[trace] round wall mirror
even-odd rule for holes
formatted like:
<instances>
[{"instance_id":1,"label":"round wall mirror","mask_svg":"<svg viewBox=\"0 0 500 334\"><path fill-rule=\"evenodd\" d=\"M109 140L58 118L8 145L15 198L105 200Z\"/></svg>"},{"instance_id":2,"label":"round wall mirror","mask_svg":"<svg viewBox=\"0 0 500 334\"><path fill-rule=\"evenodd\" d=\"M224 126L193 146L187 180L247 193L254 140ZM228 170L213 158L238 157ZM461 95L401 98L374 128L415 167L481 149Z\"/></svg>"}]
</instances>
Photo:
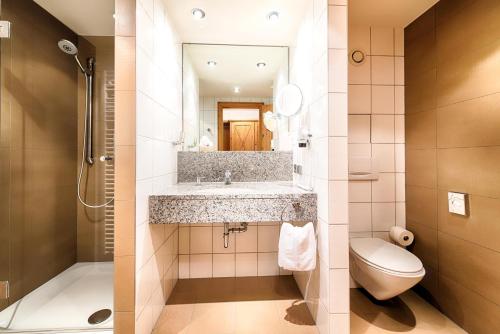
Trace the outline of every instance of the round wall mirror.
<instances>
[{"instance_id":1,"label":"round wall mirror","mask_svg":"<svg viewBox=\"0 0 500 334\"><path fill-rule=\"evenodd\" d=\"M293 84L288 84L282 88L278 93L276 99L276 104L277 112L281 115L289 117L294 115L299 112L302 106L303 101L303 97L301 89L297 85Z\"/></svg>"}]
</instances>

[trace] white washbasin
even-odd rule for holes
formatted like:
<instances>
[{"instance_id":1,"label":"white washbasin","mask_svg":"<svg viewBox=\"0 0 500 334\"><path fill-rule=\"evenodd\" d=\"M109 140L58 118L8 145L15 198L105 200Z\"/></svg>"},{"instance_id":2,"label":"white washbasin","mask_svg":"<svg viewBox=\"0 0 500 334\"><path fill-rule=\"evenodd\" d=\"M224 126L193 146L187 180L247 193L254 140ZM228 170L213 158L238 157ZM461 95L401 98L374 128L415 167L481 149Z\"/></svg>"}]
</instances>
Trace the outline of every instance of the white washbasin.
<instances>
[{"instance_id":1,"label":"white washbasin","mask_svg":"<svg viewBox=\"0 0 500 334\"><path fill-rule=\"evenodd\" d=\"M246 194L250 193L255 192L255 190L247 188L237 187L211 187L209 188L205 188L197 190L194 190L193 193L198 194L205 195L203 194L212 195L225 195L242 194Z\"/></svg>"}]
</instances>

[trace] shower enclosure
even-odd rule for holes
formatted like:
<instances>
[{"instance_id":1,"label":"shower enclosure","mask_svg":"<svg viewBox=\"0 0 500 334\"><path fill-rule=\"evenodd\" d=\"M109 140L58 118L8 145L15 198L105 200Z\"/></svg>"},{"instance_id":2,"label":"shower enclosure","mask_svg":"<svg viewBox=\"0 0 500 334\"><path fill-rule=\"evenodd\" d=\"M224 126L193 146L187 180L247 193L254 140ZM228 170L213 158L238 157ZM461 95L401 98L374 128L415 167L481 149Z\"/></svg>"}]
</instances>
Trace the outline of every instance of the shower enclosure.
<instances>
[{"instance_id":1,"label":"shower enclosure","mask_svg":"<svg viewBox=\"0 0 500 334\"><path fill-rule=\"evenodd\" d=\"M10 35L0 40L0 332L13 333L83 331L111 331L113 327L114 179L114 0L100 0L94 15L88 20L88 0L60 1L38 0L0 0L0 20L10 23Z\"/></svg>"}]
</instances>

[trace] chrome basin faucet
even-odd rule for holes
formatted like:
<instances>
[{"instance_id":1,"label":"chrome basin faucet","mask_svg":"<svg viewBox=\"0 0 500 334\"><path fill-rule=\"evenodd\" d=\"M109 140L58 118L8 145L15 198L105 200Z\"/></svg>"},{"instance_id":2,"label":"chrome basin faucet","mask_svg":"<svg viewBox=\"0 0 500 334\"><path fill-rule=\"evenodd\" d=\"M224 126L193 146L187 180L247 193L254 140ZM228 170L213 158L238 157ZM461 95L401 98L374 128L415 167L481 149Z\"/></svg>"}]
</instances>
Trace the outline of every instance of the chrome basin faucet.
<instances>
[{"instance_id":1,"label":"chrome basin faucet","mask_svg":"<svg viewBox=\"0 0 500 334\"><path fill-rule=\"evenodd\" d=\"M231 184L231 172L228 170L226 170L224 176L224 181L225 185L227 185Z\"/></svg>"}]
</instances>

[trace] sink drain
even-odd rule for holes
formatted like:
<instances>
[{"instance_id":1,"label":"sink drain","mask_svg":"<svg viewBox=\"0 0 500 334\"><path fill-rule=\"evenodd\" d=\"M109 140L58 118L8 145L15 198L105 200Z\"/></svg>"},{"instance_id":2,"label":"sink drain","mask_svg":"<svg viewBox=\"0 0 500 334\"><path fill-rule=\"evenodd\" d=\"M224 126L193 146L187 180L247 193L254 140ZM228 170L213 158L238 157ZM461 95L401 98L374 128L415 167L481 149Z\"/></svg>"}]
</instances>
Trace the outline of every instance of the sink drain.
<instances>
[{"instance_id":1,"label":"sink drain","mask_svg":"<svg viewBox=\"0 0 500 334\"><path fill-rule=\"evenodd\" d=\"M99 324L103 322L109 318L111 316L112 312L110 309L103 309L96 311L96 312L89 316L88 321L89 324L94 325Z\"/></svg>"}]
</instances>

